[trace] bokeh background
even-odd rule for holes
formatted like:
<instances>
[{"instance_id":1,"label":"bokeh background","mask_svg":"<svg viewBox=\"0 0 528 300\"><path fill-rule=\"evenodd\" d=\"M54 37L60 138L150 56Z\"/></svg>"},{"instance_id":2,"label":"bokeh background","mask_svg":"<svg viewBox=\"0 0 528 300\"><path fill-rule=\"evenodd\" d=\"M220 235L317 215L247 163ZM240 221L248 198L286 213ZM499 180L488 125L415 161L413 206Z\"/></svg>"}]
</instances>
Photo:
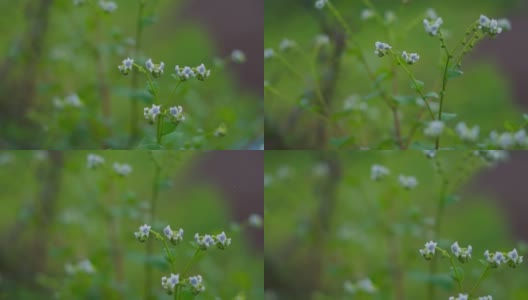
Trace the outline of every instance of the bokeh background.
<instances>
[{"instance_id":1,"label":"bokeh background","mask_svg":"<svg viewBox=\"0 0 528 300\"><path fill-rule=\"evenodd\" d=\"M399 49L412 49L421 54L420 63L412 66L417 78L423 79L427 88L439 87L439 59L441 51L437 40L431 39L425 34L420 22L427 8L433 8L444 21L443 28L449 31L452 38L447 41L450 48L463 35L467 27L482 14L497 18L506 17L512 22L512 31L503 33L495 39L487 39L477 45L476 49L463 59L463 76L449 82L445 111L458 113L457 121L480 125L482 135L487 135L492 129L503 130L511 124L523 124L522 115L528 104L528 92L525 78L528 68L524 54L528 49L524 33L528 24L527 14L528 2L519 0L495 1L491 0L475 1L458 0L436 1L378 1L371 1L382 16L388 11L392 11L397 19L392 29L396 34L411 24L417 24L393 46ZM327 126L328 138L322 140L317 138L321 118L311 111L310 97L313 93L310 76L302 83L281 64L274 59L265 62L265 79L283 96L279 97L268 91L265 97L266 149L334 149L355 146L353 141L348 143L346 137L353 134L355 128L372 138L391 138L391 133L387 129L391 120L390 114L371 122L363 121L366 125L358 124L359 117L351 113L343 113L344 102L349 96L356 94L369 96L373 89L361 65L356 67L357 60L348 55L348 49L344 49L338 60L342 66L336 73L338 79L334 87L329 69L343 34L334 17L325 9L323 14L315 8L313 0L300 0L290 1L268 0L265 7L265 48L273 48L277 51L280 41L285 38L293 40L309 54L317 35L323 33L332 37L332 47L321 51L319 70L322 74L321 86L329 88L330 106L333 112L330 119L340 126ZM376 57L370 50L376 41L386 37L383 27L372 20L360 20L361 11L366 8L363 1L333 0L334 4L354 32L354 38L361 46L365 53L369 64L374 70L387 62ZM283 54L300 74L311 74L310 67L296 51ZM402 73L398 91L407 90L408 81ZM371 106L378 105L382 113L390 110L375 99ZM406 115L404 111L404 117L414 118L415 113ZM405 126L404 133L409 129Z\"/></svg>"},{"instance_id":2,"label":"bokeh background","mask_svg":"<svg viewBox=\"0 0 528 300\"><path fill-rule=\"evenodd\" d=\"M153 213L152 229L160 232L169 223L174 231L181 227L185 230L183 243L176 247L176 266L181 271L195 250L190 244L194 233L214 233L224 231L233 241L226 250L210 249L191 269L190 275L199 274L203 275L206 291L195 299L263 299L263 227L248 226L248 217L253 214L263 215L263 153L259 151L229 151L213 152L181 151L173 152L121 151L95 152L73 151L0 151L1 216L0 229L0 299L144 299L145 261L152 267L152 288L156 299L172 299L160 287L160 278L170 273L160 241L153 240L152 255L147 257L145 253L146 245L136 241L133 234L145 221L152 203L155 168L153 157L161 167L159 182L159 194ZM96 270L95 274L68 274L65 265L73 264L88 258ZM89 153L95 153L105 158L106 168L93 170L86 167L86 158ZM113 162L127 163L134 169L128 177L117 177L110 167Z\"/></svg>"},{"instance_id":3,"label":"bokeh background","mask_svg":"<svg viewBox=\"0 0 528 300\"><path fill-rule=\"evenodd\" d=\"M138 76L139 92L131 89L132 75L125 77L116 70L122 60L133 53L139 1L117 0L118 10L108 15L102 14L96 22L88 7L75 7L72 0L46 0L14 1L1 0L0 5L0 149L94 149L103 148L124 149L135 148L149 126L143 120L143 108L151 101L145 91L146 83L143 76ZM212 70L213 76L206 82L191 81L181 87L173 99L161 99L166 103L182 105L187 114L187 124L178 128L182 135L175 137L175 148L236 149L259 148L262 144L262 66L263 0L199 1L176 0L145 1L143 34L136 62L141 63L150 57L156 62L165 61L165 75L157 80L162 88L162 97L168 97L174 80L170 76L176 64L194 66L203 63ZM74 109L58 112L53 105L53 97L63 98L75 92L85 104L83 109ZM218 58L227 60L234 49L242 50L246 54L247 62L240 65L227 62L223 67L215 64ZM228 136L206 140L208 135L225 124ZM138 130L132 138L131 118L136 118ZM131 112L131 94L135 97L137 111ZM102 98L108 98L106 107Z\"/></svg>"},{"instance_id":4,"label":"bokeh background","mask_svg":"<svg viewBox=\"0 0 528 300\"><path fill-rule=\"evenodd\" d=\"M508 160L491 166L467 151L442 151L437 153L435 160L427 159L421 151L402 151L342 151L338 152L300 151L265 151L265 286L267 299L426 299L427 283L433 281L437 287L435 299L445 299L454 295L456 289L450 279L448 262L437 258L437 276L430 278L428 274L430 262L423 259L418 252L429 239L437 209L443 178L435 171L440 160L446 178L450 182L448 202L442 220L437 241L445 248L457 240L462 247L473 245L473 260L464 267L464 287L471 287L484 269L479 260L486 249L510 250L515 247L526 257L528 236L526 214L528 206L525 200L527 189L521 174L528 164L528 153L523 151L510 152ZM491 272L481 285L477 296L492 295L494 299L523 299L527 297L528 268L525 263L516 269L504 268ZM346 280L354 283L369 277L378 290L372 294L348 294L344 288ZM392 174L378 183L370 179L370 169L373 164L380 164L387 167ZM399 174L415 176L418 182L417 188L407 192L397 184Z\"/></svg>"}]
</instances>

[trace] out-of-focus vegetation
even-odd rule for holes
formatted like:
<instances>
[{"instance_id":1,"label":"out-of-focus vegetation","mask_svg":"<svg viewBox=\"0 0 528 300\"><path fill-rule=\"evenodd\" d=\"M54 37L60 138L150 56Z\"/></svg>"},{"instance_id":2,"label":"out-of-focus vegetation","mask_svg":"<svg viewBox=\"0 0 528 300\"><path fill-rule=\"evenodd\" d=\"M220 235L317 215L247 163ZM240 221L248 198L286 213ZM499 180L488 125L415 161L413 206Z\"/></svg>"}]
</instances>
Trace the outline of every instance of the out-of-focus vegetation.
<instances>
[{"instance_id":1,"label":"out-of-focus vegetation","mask_svg":"<svg viewBox=\"0 0 528 300\"><path fill-rule=\"evenodd\" d=\"M201 275L206 289L194 299L263 299L263 270L262 255L246 237L256 230L247 221L235 222L229 200L222 197L218 188L205 182L195 183L188 179L191 167L206 154L191 152L145 151L73 152L17 151L0 153L1 212L0 231L2 238L0 250L0 299L174 299L161 288L161 278L172 273L183 273L195 251L193 234L220 234L223 230L232 241L230 246L223 251L214 247L200 253L186 271L186 276ZM141 243L134 238L134 234L142 224L149 224L153 230L162 233L165 226L170 225L173 230L184 229L183 241L179 245L170 247L174 256L176 272L167 263L162 242L155 239L152 234L147 242ZM104 158L104 164L92 169L87 168L87 156L90 152ZM128 164L132 172L122 177L114 169L113 163ZM179 299L191 299L192 295L188 293Z\"/></svg>"},{"instance_id":2,"label":"out-of-focus vegetation","mask_svg":"<svg viewBox=\"0 0 528 300\"><path fill-rule=\"evenodd\" d=\"M467 294L486 267L483 251L510 251L515 248L526 257L527 245L511 235L508 219L497 200L479 192L478 188L465 188L478 172L486 168L493 168L489 161L492 157L485 154L486 160L464 151L437 152L435 159L427 158L422 152L409 150L404 152L380 151L359 152L265 151L265 251L266 293L272 299L445 299L459 294L457 284L450 276L450 263L437 252L432 261L426 261L418 252L431 239L451 254L450 245L456 241L463 247L473 245L472 259L464 265L456 261L457 269L464 275L463 286ZM526 263L514 269L504 265L491 270L469 299L474 299L478 296L492 295L493 299L524 299L528 294L525 283L528 278ZM371 167L376 164L387 168L391 173L375 181L371 177ZM406 189L399 183L399 175L414 176L417 181L416 188Z\"/></svg>"}]
</instances>

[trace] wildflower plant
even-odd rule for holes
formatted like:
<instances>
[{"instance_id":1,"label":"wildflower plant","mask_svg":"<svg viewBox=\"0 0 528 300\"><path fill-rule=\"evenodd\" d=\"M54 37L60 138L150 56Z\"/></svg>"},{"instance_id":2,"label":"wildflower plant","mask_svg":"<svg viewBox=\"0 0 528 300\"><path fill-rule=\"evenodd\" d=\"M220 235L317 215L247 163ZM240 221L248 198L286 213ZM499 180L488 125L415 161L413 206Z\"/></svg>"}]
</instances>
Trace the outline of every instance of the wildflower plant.
<instances>
[{"instance_id":1,"label":"wildflower plant","mask_svg":"<svg viewBox=\"0 0 528 300\"><path fill-rule=\"evenodd\" d=\"M361 21L352 23L353 17L349 12L354 10L342 10L331 0L318 0L313 3L326 43L314 42L310 47L304 46L289 38L283 39L276 48L267 46L264 55L267 68L265 86L266 98L270 113L266 116L273 141L288 147L299 148L408 149L526 149L526 115L518 122L507 123L506 130L483 132L478 124L466 125L468 117L447 109L457 106L452 101L458 101L457 96L447 91L452 82L464 79L463 59L482 41L490 39L495 43L500 43L501 35L513 28L507 19L496 19L483 15L475 15L474 20L467 20L467 27L462 31L431 9L408 19L401 18L393 11L382 11L369 0L362 1L364 8L361 13ZM293 87L303 89L293 110L288 106L290 95L296 93L283 90L282 80L296 83ZM317 130L315 136L302 142L303 134L298 132L296 126L308 127L303 119L310 119ZM408 35L430 48L434 46L439 48L440 54L411 47L404 42ZM381 28L383 33L366 39L360 32L373 27ZM437 84L422 81L435 71ZM441 67L437 70L428 65L432 61L439 61ZM347 94L344 105L340 108L338 98ZM403 0L402 8L413 5ZM347 101L352 95L355 100L354 105ZM361 85L365 81L369 82L364 89ZM303 66L308 66L308 70L303 70ZM402 15L407 10L401 9Z\"/></svg>"},{"instance_id":2,"label":"wildflower plant","mask_svg":"<svg viewBox=\"0 0 528 300\"><path fill-rule=\"evenodd\" d=\"M191 245L196 249L194 254L182 270L177 271L175 264L176 260L175 254L172 247L179 247L180 243L184 240L184 229L180 229L174 232L168 224L162 231L163 234L152 229L150 225L145 224L140 226L138 231L134 233L135 238L142 243L146 242L152 236L157 240L162 242L165 255L165 259L170 266L171 274L161 278L161 286L169 295L173 295L174 300L184 299L182 295L186 292L196 295L205 291L206 287L201 275L194 275L190 276L189 271L192 266L198 258L211 247L214 246L219 249L224 250L230 245L231 241L224 232L214 235L207 234L202 236L196 233L194 237L194 243Z\"/></svg>"},{"instance_id":3,"label":"wildflower plant","mask_svg":"<svg viewBox=\"0 0 528 300\"><path fill-rule=\"evenodd\" d=\"M270 280L313 272L314 276L297 277L295 285L283 284L269 287L280 299L287 292L297 299L307 295L320 294L329 299L362 298L397 299L470 299L509 298L522 290L522 285L528 273L524 272L523 257L528 249L521 243L513 245L500 237L503 231L490 233L502 225L491 221L498 207L486 208L481 198L470 201L474 192L462 192L478 171L496 166L508 158L507 152L500 150L478 151L414 151L366 151L346 152L308 151L304 153L267 153L265 171L266 213L273 216L273 222L266 223L266 252L271 276ZM288 166L289 177L281 177L279 171ZM307 287L314 277L321 282L316 286ZM303 207L295 213L284 207ZM295 232L283 232L284 227L296 228ZM315 171L323 164L327 166L325 172ZM296 289L299 285L308 291Z\"/></svg>"},{"instance_id":4,"label":"wildflower plant","mask_svg":"<svg viewBox=\"0 0 528 300\"><path fill-rule=\"evenodd\" d=\"M42 18L49 18L49 29L38 37L43 37L38 64L38 70L19 72L33 75L41 88L35 89L31 106L13 102L13 107L22 110L28 122L12 122L15 128L31 125L32 131L6 130L1 133L3 138L25 144L22 148L55 149L214 149L255 147L251 139L260 140L258 132L262 129L257 97L234 86L230 68L253 59L240 49L234 49L221 58L216 58L206 46L207 36L185 32L172 35L178 42L160 45L147 41L147 36L159 41L167 38L167 31L155 30L154 25L165 16L158 14L163 9L181 9L176 3L140 0L127 1L77 0L63 0L60 5L50 5L49 13L42 14ZM192 53L175 49L182 44L199 50ZM28 59L16 46L13 52L22 62ZM25 26L23 18L11 24L13 29ZM144 108L152 109L152 104L159 108L159 112L144 113ZM5 38L21 33L15 30ZM19 11L21 7L13 6L12 11ZM157 57L151 54L157 48Z\"/></svg>"}]
</instances>

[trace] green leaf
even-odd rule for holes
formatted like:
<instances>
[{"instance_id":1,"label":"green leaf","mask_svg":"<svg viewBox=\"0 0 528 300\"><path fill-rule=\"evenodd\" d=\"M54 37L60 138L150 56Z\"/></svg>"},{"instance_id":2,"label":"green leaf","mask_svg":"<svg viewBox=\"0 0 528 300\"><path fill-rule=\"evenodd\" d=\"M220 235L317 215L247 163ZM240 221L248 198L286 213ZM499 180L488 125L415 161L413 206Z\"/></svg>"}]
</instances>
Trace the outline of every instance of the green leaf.
<instances>
[{"instance_id":1,"label":"green leaf","mask_svg":"<svg viewBox=\"0 0 528 300\"><path fill-rule=\"evenodd\" d=\"M441 118L441 120L445 122L455 119L457 116L457 114L453 113L442 113Z\"/></svg>"},{"instance_id":2,"label":"green leaf","mask_svg":"<svg viewBox=\"0 0 528 300\"><path fill-rule=\"evenodd\" d=\"M528 114L523 114L523 118L527 123L528 121Z\"/></svg>"},{"instance_id":3,"label":"green leaf","mask_svg":"<svg viewBox=\"0 0 528 300\"><path fill-rule=\"evenodd\" d=\"M392 95L392 100L398 104L403 105L417 104L416 103L416 98L415 96L401 95L394 95L393 97Z\"/></svg>"},{"instance_id":4,"label":"green leaf","mask_svg":"<svg viewBox=\"0 0 528 300\"><path fill-rule=\"evenodd\" d=\"M422 90L424 86L424 82L419 80L414 80L416 81L411 82L411 88L415 89L416 91L420 91Z\"/></svg>"},{"instance_id":5,"label":"green leaf","mask_svg":"<svg viewBox=\"0 0 528 300\"><path fill-rule=\"evenodd\" d=\"M347 145L350 145L354 143L355 139L351 136L345 136L347 137L343 137L331 138L329 142L330 145L336 148L341 148Z\"/></svg>"},{"instance_id":6,"label":"green leaf","mask_svg":"<svg viewBox=\"0 0 528 300\"><path fill-rule=\"evenodd\" d=\"M391 75L391 72L389 71L382 71L376 78L373 85L375 86L373 87L379 87L381 83L385 80L390 79Z\"/></svg>"},{"instance_id":7,"label":"green leaf","mask_svg":"<svg viewBox=\"0 0 528 300\"><path fill-rule=\"evenodd\" d=\"M136 149L141 150L159 150L162 148L161 145L157 144L157 143L154 137L150 136L145 136L140 142L136 148Z\"/></svg>"},{"instance_id":8,"label":"green leaf","mask_svg":"<svg viewBox=\"0 0 528 300\"><path fill-rule=\"evenodd\" d=\"M460 267L456 267L456 270L457 272L456 274L452 266L451 269L451 277L456 281L462 282L464 278L464 272L462 268ZM459 277L457 277L457 273Z\"/></svg>"},{"instance_id":9,"label":"green leaf","mask_svg":"<svg viewBox=\"0 0 528 300\"><path fill-rule=\"evenodd\" d=\"M453 79L462 75L464 73L460 70L452 69L448 69L447 74L447 79Z\"/></svg>"},{"instance_id":10,"label":"green leaf","mask_svg":"<svg viewBox=\"0 0 528 300\"><path fill-rule=\"evenodd\" d=\"M163 121L163 127L161 135L164 136L173 132L177 127L179 125L169 120L165 119Z\"/></svg>"}]
</instances>

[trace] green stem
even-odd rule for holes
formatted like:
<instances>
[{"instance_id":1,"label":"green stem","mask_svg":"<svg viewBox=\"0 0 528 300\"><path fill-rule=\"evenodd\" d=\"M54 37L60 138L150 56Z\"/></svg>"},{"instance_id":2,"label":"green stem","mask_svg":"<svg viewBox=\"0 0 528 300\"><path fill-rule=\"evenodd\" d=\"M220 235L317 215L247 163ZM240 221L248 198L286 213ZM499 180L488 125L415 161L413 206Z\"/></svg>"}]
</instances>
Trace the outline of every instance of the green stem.
<instances>
[{"instance_id":1,"label":"green stem","mask_svg":"<svg viewBox=\"0 0 528 300\"><path fill-rule=\"evenodd\" d=\"M195 252L194 254L190 260L185 267L182 273L181 272L181 277L185 277L194 260L198 255L201 250L198 248Z\"/></svg>"},{"instance_id":2,"label":"green stem","mask_svg":"<svg viewBox=\"0 0 528 300\"><path fill-rule=\"evenodd\" d=\"M276 55L275 55L286 68L302 81L304 81L304 79L303 75L296 70L283 56L277 53Z\"/></svg>"},{"instance_id":3,"label":"green stem","mask_svg":"<svg viewBox=\"0 0 528 300\"><path fill-rule=\"evenodd\" d=\"M351 28L348 25L345 21L341 14L339 12L333 5L329 0L326 4L332 13L340 24L344 29L349 37L352 37L353 35Z\"/></svg>"},{"instance_id":4,"label":"green stem","mask_svg":"<svg viewBox=\"0 0 528 300\"><path fill-rule=\"evenodd\" d=\"M147 69L145 72L149 85L149 86L151 90L154 95L156 102L159 102L158 96L158 92L154 85L152 80L149 74Z\"/></svg>"},{"instance_id":5,"label":"green stem","mask_svg":"<svg viewBox=\"0 0 528 300\"><path fill-rule=\"evenodd\" d=\"M175 92L177 88L180 84L182 81L180 80L179 79L175 86L171 92L169 99L171 99L174 95Z\"/></svg>"},{"instance_id":6,"label":"green stem","mask_svg":"<svg viewBox=\"0 0 528 300\"><path fill-rule=\"evenodd\" d=\"M156 125L156 140L158 145L161 145L161 130L162 118L161 114L157 116Z\"/></svg>"},{"instance_id":7,"label":"green stem","mask_svg":"<svg viewBox=\"0 0 528 300\"><path fill-rule=\"evenodd\" d=\"M471 290L469 294L469 297L472 297L480 284L485 277L487 273L490 269L490 268L488 265L481 275L478 280L474 287Z\"/></svg>"},{"instance_id":8,"label":"green stem","mask_svg":"<svg viewBox=\"0 0 528 300\"><path fill-rule=\"evenodd\" d=\"M428 102L425 96L422 92L415 78L410 71L406 68L404 64L396 54L391 50L390 52L404 71L405 71L412 81L415 87L416 92L417 92L424 101L425 104L432 119L434 120L435 118L434 114L431 108L430 107Z\"/></svg>"},{"instance_id":9,"label":"green stem","mask_svg":"<svg viewBox=\"0 0 528 300\"><path fill-rule=\"evenodd\" d=\"M440 93L440 101L438 115L438 120L441 121L445 92L447 85L447 80L448 82L447 76L449 65L451 59L451 55L447 52L447 56L442 79L442 89ZM440 139L439 135L436 139L435 145L435 149L438 150L439 148L439 143ZM445 48L446 50L447 51L447 48Z\"/></svg>"},{"instance_id":10,"label":"green stem","mask_svg":"<svg viewBox=\"0 0 528 300\"><path fill-rule=\"evenodd\" d=\"M462 286L460 274L459 274L453 259L446 250L442 249L443 248L436 247L436 251L437 250L442 253L442 255L448 258L450 262L453 269L454 274L456 278L455 279L455 280L457 283L459 290L460 293L463 293L463 286Z\"/></svg>"},{"instance_id":11,"label":"green stem","mask_svg":"<svg viewBox=\"0 0 528 300\"><path fill-rule=\"evenodd\" d=\"M432 240L436 240L439 235L440 230L442 221L442 217L444 213L445 209L445 197L447 188L449 183L447 179L443 178L443 181L438 202L436 214L435 221L432 233ZM430 281L428 285L428 299L432 300L435 299L435 285ZM431 278L436 274L437 261L433 260L430 265L429 272L429 277ZM437 162L439 170L438 171L441 175L444 171L441 169L441 165Z\"/></svg>"},{"instance_id":12,"label":"green stem","mask_svg":"<svg viewBox=\"0 0 528 300\"><path fill-rule=\"evenodd\" d=\"M454 65L455 67L459 65L465 53L468 48L468 46L472 45L473 41L476 41L475 36L478 40L478 35L475 31L467 43L464 46L460 54L460 55L456 61L456 62Z\"/></svg>"}]
</instances>

